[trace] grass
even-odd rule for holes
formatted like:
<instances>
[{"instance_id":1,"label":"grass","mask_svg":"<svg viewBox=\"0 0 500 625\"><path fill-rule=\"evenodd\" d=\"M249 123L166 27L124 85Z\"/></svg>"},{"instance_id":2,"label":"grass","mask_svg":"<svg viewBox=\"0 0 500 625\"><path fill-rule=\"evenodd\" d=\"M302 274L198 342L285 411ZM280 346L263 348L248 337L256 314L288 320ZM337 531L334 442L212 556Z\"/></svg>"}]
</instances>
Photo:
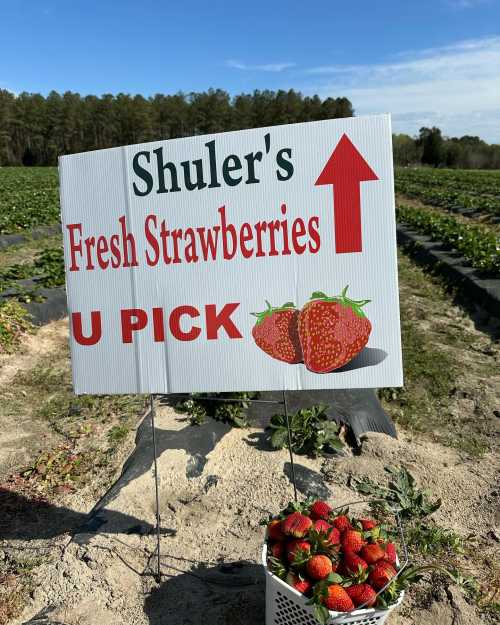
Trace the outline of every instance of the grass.
<instances>
[{"instance_id":1,"label":"grass","mask_svg":"<svg viewBox=\"0 0 500 625\"><path fill-rule=\"evenodd\" d=\"M19 469L18 476L27 482L33 483L44 492L55 493L71 490L77 489L90 482L100 470L110 466L113 462L113 456L142 413L145 403L144 396L136 395L97 396L89 395L75 396L72 389L68 347L60 346L56 354L45 356L30 369L18 372L6 389L0 391L1 411L5 416L28 415L32 419L45 421L52 432L58 436L60 444L34 453L29 465Z\"/></svg>"},{"instance_id":2,"label":"grass","mask_svg":"<svg viewBox=\"0 0 500 625\"><path fill-rule=\"evenodd\" d=\"M31 574L38 566L49 561L46 556L33 556L27 555L17 552L15 556L11 553L5 551L5 557L0 564L0 625L7 625L10 621L21 613L25 605L33 585Z\"/></svg>"},{"instance_id":3,"label":"grass","mask_svg":"<svg viewBox=\"0 0 500 625\"><path fill-rule=\"evenodd\" d=\"M406 529L406 538L411 552L420 554L424 556L431 556L442 559L447 556L464 554L466 539L452 530L443 528L433 523L417 523Z\"/></svg>"},{"instance_id":4,"label":"grass","mask_svg":"<svg viewBox=\"0 0 500 625\"><path fill-rule=\"evenodd\" d=\"M24 260L20 263L10 265L0 270L0 291L12 290L11 298L21 301L29 301L40 299L39 290L40 287L50 288L64 285L65 281L63 254L63 250L61 246L56 247L47 247L41 250L31 263ZM19 285L18 280L33 279L38 281L29 287Z\"/></svg>"},{"instance_id":5,"label":"grass","mask_svg":"<svg viewBox=\"0 0 500 625\"><path fill-rule=\"evenodd\" d=\"M440 502L434 500L430 492L417 486L413 477L403 466L396 468L387 466L385 470L390 477L385 483L375 482L366 477L360 479L351 474L348 484L363 495L379 499L371 505L373 515L384 520L388 511L399 508L409 555L410 563L419 566L437 565L447 570L449 575L443 575L438 572L433 573L430 582L433 588L446 586L450 581L461 588L470 602L475 604L481 613L494 618L499 613L498 594L498 568L492 556L491 547L486 550L481 544L481 537L474 535L462 536L453 530L439 526L432 518L432 513L439 508ZM428 585L424 589L417 587L412 590L415 600L418 595L425 596L430 589Z\"/></svg>"},{"instance_id":6,"label":"grass","mask_svg":"<svg viewBox=\"0 0 500 625\"><path fill-rule=\"evenodd\" d=\"M34 331L34 327L31 321L31 317L27 311L16 301L8 300L0 304L0 354L5 353L12 353L19 345L23 336Z\"/></svg>"},{"instance_id":7,"label":"grass","mask_svg":"<svg viewBox=\"0 0 500 625\"><path fill-rule=\"evenodd\" d=\"M121 443L127 436L131 429L126 425L116 425L111 428L108 433L108 439L111 444L115 445Z\"/></svg>"},{"instance_id":8,"label":"grass","mask_svg":"<svg viewBox=\"0 0 500 625\"><path fill-rule=\"evenodd\" d=\"M39 254L46 248L62 246L62 239L61 235L55 235L36 239L30 239L22 243L10 246L0 251L0 271L17 264L32 263Z\"/></svg>"},{"instance_id":9,"label":"grass","mask_svg":"<svg viewBox=\"0 0 500 625\"><path fill-rule=\"evenodd\" d=\"M471 456L481 456L491 449L491 422L494 406L494 393L490 379L494 365L485 358L478 346L478 334L474 332L466 313L453 307L452 299L443 282L414 263L404 251L399 251L399 271L401 322L404 374L404 387L381 389L379 395L386 409L395 421L411 431L415 431ZM470 413L462 410L463 398L470 395L476 406ZM488 339L484 337L485 346Z\"/></svg>"},{"instance_id":10,"label":"grass","mask_svg":"<svg viewBox=\"0 0 500 625\"><path fill-rule=\"evenodd\" d=\"M111 481L122 460L124 442L142 414L145 406L145 396L75 396L72 391L69 353L65 336L51 342L42 355L36 358L31 367L20 371L0 389L0 417L4 423L19 421L21 429L24 421L40 421L49 436L34 440L28 436L22 442L32 459L24 466L20 466L9 476L1 476L2 487L30 501L54 502L60 506L60 497L71 497L72 493L88 486L96 499L101 496ZM5 558L0 559L0 625L5 625L22 612L32 589L32 570L48 560L28 556L28 546L24 552L5 550ZM46 552L52 551L49 544Z\"/></svg>"}]
</instances>

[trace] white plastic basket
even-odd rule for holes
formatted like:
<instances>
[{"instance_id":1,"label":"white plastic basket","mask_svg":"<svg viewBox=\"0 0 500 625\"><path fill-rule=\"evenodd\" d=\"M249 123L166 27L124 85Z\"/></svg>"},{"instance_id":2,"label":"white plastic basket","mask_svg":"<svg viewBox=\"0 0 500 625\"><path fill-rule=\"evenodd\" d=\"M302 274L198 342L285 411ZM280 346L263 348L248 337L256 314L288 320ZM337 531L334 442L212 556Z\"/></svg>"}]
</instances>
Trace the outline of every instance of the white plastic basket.
<instances>
[{"instance_id":1,"label":"white plastic basket","mask_svg":"<svg viewBox=\"0 0 500 625\"><path fill-rule=\"evenodd\" d=\"M266 625L319 625L313 613L313 606L307 605L308 598L291 587L269 570L267 564L267 545L264 544L262 555L262 563L264 567L266 579ZM345 613L330 611L330 618L327 625L345 625L349 624L366 625L382 625L386 620L390 612L402 603L404 596L402 591L397 603L384 610L379 610L372 608L367 608Z\"/></svg>"}]
</instances>

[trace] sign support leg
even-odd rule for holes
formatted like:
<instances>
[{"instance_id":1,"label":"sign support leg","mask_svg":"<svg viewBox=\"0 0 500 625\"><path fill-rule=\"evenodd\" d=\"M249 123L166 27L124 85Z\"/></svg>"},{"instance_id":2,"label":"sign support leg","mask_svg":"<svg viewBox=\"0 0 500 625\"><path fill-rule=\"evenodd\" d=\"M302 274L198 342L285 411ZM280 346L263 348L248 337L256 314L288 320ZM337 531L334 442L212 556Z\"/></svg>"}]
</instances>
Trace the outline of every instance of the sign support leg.
<instances>
[{"instance_id":1,"label":"sign support leg","mask_svg":"<svg viewBox=\"0 0 500 625\"><path fill-rule=\"evenodd\" d=\"M155 416L154 397L152 393L150 396L150 408L152 433L154 468L155 489L156 511L156 524L157 546L157 570L154 576L157 583L161 583L161 534L160 521L161 523L160 515L159 492L157 457L156 437L155 426Z\"/></svg>"},{"instance_id":2,"label":"sign support leg","mask_svg":"<svg viewBox=\"0 0 500 625\"><path fill-rule=\"evenodd\" d=\"M296 503L298 500L297 491L294 462L292 447L292 438L287 404L286 391L283 390L283 401L285 418L287 427L288 437L288 444L290 456L291 470L292 481L294 490L294 498Z\"/></svg>"}]
</instances>

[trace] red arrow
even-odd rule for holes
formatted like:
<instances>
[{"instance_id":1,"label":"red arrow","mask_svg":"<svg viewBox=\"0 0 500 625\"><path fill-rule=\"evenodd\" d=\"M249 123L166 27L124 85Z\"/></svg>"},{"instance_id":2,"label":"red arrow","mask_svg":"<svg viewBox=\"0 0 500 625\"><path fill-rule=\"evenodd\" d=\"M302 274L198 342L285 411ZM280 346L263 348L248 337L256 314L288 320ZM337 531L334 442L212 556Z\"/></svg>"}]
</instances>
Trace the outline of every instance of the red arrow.
<instances>
[{"instance_id":1,"label":"red arrow","mask_svg":"<svg viewBox=\"0 0 500 625\"><path fill-rule=\"evenodd\" d=\"M363 157L347 136L344 133L314 185L334 185L334 207L335 245L336 253L362 252L362 240L360 182L365 181L379 180L377 176L369 166Z\"/></svg>"}]
</instances>

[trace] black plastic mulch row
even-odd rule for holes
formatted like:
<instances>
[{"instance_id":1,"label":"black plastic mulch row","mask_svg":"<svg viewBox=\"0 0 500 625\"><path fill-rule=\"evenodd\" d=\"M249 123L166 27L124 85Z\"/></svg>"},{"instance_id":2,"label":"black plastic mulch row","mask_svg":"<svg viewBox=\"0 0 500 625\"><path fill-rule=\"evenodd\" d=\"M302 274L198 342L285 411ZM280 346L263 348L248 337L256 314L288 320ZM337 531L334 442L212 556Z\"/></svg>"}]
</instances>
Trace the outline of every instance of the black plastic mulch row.
<instances>
[{"instance_id":1,"label":"black plastic mulch row","mask_svg":"<svg viewBox=\"0 0 500 625\"><path fill-rule=\"evenodd\" d=\"M418 260L429 262L443 275L451 280L454 286L458 287L465 296L471 299L481 308L496 317L500 317L500 279L485 277L479 272L468 264L464 257L452 251L443 244L432 240L427 235L422 235L408 227L397 224L397 236L398 244L409 246L412 254Z\"/></svg>"}]
</instances>

